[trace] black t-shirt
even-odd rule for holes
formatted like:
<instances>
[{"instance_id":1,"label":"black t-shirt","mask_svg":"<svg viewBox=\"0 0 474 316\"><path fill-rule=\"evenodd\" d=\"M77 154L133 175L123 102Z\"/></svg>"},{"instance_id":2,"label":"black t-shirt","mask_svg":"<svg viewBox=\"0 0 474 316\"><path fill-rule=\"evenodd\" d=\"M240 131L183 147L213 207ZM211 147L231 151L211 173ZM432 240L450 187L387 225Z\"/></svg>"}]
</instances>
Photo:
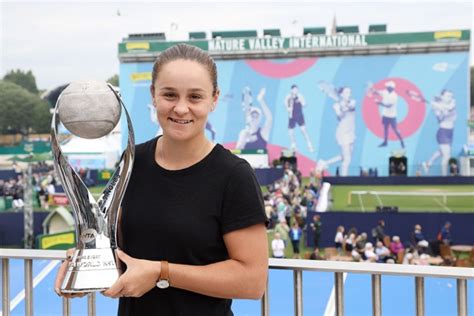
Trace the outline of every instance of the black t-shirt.
<instances>
[{"instance_id":1,"label":"black t-shirt","mask_svg":"<svg viewBox=\"0 0 474 316\"><path fill-rule=\"evenodd\" d=\"M160 167L154 160L157 137L136 147L136 155L131 178L122 203L121 233L123 238L121 248L132 257L150 260L166 260L172 263L195 265L205 265L225 260L229 258L223 239L223 234L259 223L263 223L267 220L260 188L253 171L246 161L234 155L217 143L213 149L203 160L188 168L172 171ZM231 315L231 300L211 297L184 290L173 288L171 275L171 287L167 289L154 288L140 298L120 298L119 315L207 315Z\"/></svg>"}]
</instances>

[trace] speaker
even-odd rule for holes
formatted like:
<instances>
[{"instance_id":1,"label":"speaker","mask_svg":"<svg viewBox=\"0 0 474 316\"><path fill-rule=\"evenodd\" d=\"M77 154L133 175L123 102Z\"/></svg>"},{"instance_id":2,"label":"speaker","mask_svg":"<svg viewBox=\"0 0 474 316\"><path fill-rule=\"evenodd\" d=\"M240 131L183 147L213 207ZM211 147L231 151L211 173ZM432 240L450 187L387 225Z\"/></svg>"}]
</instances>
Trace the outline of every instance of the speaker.
<instances>
[{"instance_id":1,"label":"speaker","mask_svg":"<svg viewBox=\"0 0 474 316\"><path fill-rule=\"evenodd\" d=\"M389 175L407 175L407 158L405 157L395 157L393 156L389 158Z\"/></svg>"},{"instance_id":2,"label":"speaker","mask_svg":"<svg viewBox=\"0 0 474 316\"><path fill-rule=\"evenodd\" d=\"M288 156L281 156L280 159L281 164L284 165L288 163L291 167L292 170L297 170L297 158L294 156L286 157Z\"/></svg>"}]
</instances>

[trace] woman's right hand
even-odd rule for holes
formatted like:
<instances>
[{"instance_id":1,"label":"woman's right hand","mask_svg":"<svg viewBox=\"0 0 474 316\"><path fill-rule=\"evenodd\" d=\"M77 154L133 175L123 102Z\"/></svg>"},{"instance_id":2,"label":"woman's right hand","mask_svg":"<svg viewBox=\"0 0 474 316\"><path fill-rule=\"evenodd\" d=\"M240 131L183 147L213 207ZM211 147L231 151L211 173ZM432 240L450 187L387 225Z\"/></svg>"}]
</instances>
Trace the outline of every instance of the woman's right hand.
<instances>
[{"instance_id":1,"label":"woman's right hand","mask_svg":"<svg viewBox=\"0 0 474 316\"><path fill-rule=\"evenodd\" d=\"M86 295L88 293L65 293L61 292L61 287L67 271L69 264L71 261L75 251L75 248L71 248L66 251L66 258L61 264L57 273L54 286L54 290L57 295L60 296L67 298L71 298L82 297Z\"/></svg>"}]
</instances>

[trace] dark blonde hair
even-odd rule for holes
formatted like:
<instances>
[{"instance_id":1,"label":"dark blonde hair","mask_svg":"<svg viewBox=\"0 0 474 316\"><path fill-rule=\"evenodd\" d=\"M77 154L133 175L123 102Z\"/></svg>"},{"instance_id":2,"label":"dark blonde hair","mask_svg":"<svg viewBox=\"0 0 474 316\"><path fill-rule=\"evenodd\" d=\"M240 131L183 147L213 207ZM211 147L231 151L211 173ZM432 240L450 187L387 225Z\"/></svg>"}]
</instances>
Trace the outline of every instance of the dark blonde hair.
<instances>
[{"instance_id":1,"label":"dark blonde hair","mask_svg":"<svg viewBox=\"0 0 474 316\"><path fill-rule=\"evenodd\" d=\"M156 60L153 67L152 78L152 86L154 86L157 77L159 72L164 65L172 61L180 59L188 60L197 62L203 66L207 69L210 76L212 82L213 90L212 95L214 96L216 93L218 88L217 85L217 68L215 62L209 54L198 47L186 44L177 44L167 49L160 54Z\"/></svg>"}]
</instances>

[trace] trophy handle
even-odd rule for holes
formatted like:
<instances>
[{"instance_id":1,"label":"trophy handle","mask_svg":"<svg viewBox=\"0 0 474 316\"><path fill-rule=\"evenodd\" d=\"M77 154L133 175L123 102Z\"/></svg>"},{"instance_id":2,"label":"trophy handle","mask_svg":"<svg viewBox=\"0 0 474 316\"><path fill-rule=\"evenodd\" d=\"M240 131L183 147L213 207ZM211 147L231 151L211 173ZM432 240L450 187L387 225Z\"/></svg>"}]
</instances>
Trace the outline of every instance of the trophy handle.
<instances>
[{"instance_id":1,"label":"trophy handle","mask_svg":"<svg viewBox=\"0 0 474 316\"><path fill-rule=\"evenodd\" d=\"M61 96L58 99L53 113L51 131L51 146L54 159L55 170L59 175L66 194L71 204L76 222L76 242L78 248L117 248L117 228L120 206L127 185L130 178L135 154L134 135L131 119L125 106L117 92L108 84L109 87L115 95L126 114L128 130L128 144L120 159L117 169L107 184L106 188L97 201L94 198L78 174L68 162L61 149L58 142L57 132L59 125L58 111L58 106L60 102Z\"/></svg>"}]
</instances>

